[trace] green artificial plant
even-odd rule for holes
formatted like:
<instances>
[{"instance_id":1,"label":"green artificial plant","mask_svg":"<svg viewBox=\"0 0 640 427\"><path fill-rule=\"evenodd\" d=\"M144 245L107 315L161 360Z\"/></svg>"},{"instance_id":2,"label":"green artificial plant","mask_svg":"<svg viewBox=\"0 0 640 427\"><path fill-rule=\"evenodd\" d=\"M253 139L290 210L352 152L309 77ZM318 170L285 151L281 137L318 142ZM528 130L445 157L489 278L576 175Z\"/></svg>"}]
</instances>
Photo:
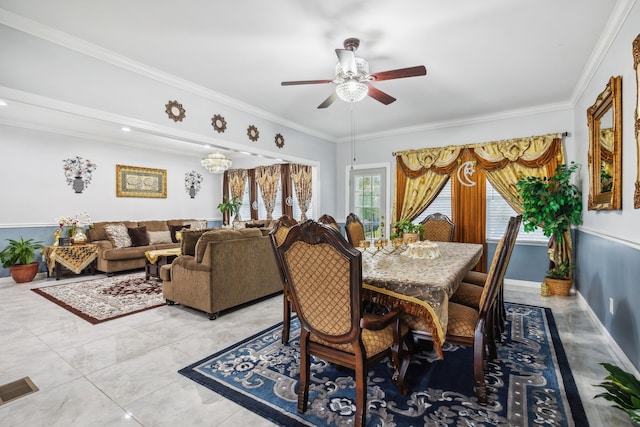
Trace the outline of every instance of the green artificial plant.
<instances>
[{"instance_id":1,"label":"green artificial plant","mask_svg":"<svg viewBox=\"0 0 640 427\"><path fill-rule=\"evenodd\" d=\"M553 261L554 267L550 271L555 270L550 274L562 276L561 272L567 273L565 277L557 278L570 278L574 267L571 259L561 259L558 247L562 243L564 234L573 224L578 225L582 223L582 201L580 188L570 182L571 175L579 169L580 165L572 161L570 165L562 164L557 166L555 174L549 178L543 177L526 176L521 178L516 185L518 193L522 201L524 231L533 231L540 227L546 237L550 238L550 246L553 251Z\"/></svg>"},{"instance_id":2,"label":"green artificial plant","mask_svg":"<svg viewBox=\"0 0 640 427\"><path fill-rule=\"evenodd\" d=\"M35 259L35 250L43 248L42 242L36 242L32 239L25 240L20 236L20 240L6 239L9 241L9 245L4 248L0 253L0 260L4 268L8 268L17 265L28 265L33 263Z\"/></svg>"},{"instance_id":3,"label":"green artificial plant","mask_svg":"<svg viewBox=\"0 0 640 427\"><path fill-rule=\"evenodd\" d=\"M413 224L409 218L406 218L394 224L396 229L399 237L403 236L406 233L415 233L422 234L424 231L424 224Z\"/></svg>"},{"instance_id":4,"label":"green artificial plant","mask_svg":"<svg viewBox=\"0 0 640 427\"><path fill-rule=\"evenodd\" d=\"M235 196L230 198L227 196L223 196L223 202L217 205L217 207L223 215L228 212L229 218L236 216L239 213L242 203L239 197Z\"/></svg>"},{"instance_id":5,"label":"green artificial plant","mask_svg":"<svg viewBox=\"0 0 640 427\"><path fill-rule=\"evenodd\" d=\"M620 409L626 412L634 423L640 423L640 382L635 376L615 365L605 362L600 363L609 373L604 382L594 385L605 389L606 391L596 395L595 398L601 397L613 403L613 407Z\"/></svg>"}]
</instances>

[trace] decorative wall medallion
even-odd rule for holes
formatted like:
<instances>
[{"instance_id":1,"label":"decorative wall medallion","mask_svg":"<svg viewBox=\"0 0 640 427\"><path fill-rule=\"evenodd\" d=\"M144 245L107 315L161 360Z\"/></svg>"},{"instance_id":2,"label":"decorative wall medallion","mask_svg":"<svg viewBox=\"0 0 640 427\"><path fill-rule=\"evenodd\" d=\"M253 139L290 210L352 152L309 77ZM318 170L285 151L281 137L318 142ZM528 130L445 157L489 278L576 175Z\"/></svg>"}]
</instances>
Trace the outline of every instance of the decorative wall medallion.
<instances>
[{"instance_id":1,"label":"decorative wall medallion","mask_svg":"<svg viewBox=\"0 0 640 427\"><path fill-rule=\"evenodd\" d=\"M250 125L247 130L247 134L250 140L256 142L259 138L259 132L256 126L252 125Z\"/></svg>"},{"instance_id":2,"label":"decorative wall medallion","mask_svg":"<svg viewBox=\"0 0 640 427\"><path fill-rule=\"evenodd\" d=\"M282 148L284 145L284 138L279 132L275 137L275 144L278 148Z\"/></svg>"},{"instance_id":3,"label":"decorative wall medallion","mask_svg":"<svg viewBox=\"0 0 640 427\"><path fill-rule=\"evenodd\" d=\"M460 183L464 186L471 187L476 185L476 182L472 181L471 177L475 172L475 166L473 161L468 161L461 164L458 169L457 174L457 178ZM462 176L460 175L462 171Z\"/></svg>"},{"instance_id":4,"label":"decorative wall medallion","mask_svg":"<svg viewBox=\"0 0 640 427\"><path fill-rule=\"evenodd\" d=\"M181 104L174 100L175 101L170 101L165 105L166 107L165 111L170 119L175 120L173 122L182 121L185 116L185 110Z\"/></svg>"},{"instance_id":5,"label":"decorative wall medallion","mask_svg":"<svg viewBox=\"0 0 640 427\"><path fill-rule=\"evenodd\" d=\"M216 132L221 133L225 132L225 131L227 127L227 123L223 116L219 115L221 114L217 114L212 117L211 122L214 129Z\"/></svg>"}]
</instances>

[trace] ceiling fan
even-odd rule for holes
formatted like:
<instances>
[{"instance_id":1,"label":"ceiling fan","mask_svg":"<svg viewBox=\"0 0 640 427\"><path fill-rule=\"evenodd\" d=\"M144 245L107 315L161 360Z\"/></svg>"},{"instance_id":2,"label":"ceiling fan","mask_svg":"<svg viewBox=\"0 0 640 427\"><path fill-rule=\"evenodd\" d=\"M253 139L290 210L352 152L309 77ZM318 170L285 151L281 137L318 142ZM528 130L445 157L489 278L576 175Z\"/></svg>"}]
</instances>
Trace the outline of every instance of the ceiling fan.
<instances>
[{"instance_id":1,"label":"ceiling fan","mask_svg":"<svg viewBox=\"0 0 640 427\"><path fill-rule=\"evenodd\" d=\"M331 80L318 80L286 81L281 83L282 86L312 84L323 84L332 83L336 84L336 90L317 108L327 108L338 98L348 102L357 102L363 99L367 95L386 105L395 102L395 98L371 85L372 82L402 78L426 75L426 66L418 66L392 70L370 74L368 61L355 56L355 52L359 46L361 40L354 38L349 38L344 41L344 49L335 49L338 59L336 66L335 78Z\"/></svg>"}]
</instances>

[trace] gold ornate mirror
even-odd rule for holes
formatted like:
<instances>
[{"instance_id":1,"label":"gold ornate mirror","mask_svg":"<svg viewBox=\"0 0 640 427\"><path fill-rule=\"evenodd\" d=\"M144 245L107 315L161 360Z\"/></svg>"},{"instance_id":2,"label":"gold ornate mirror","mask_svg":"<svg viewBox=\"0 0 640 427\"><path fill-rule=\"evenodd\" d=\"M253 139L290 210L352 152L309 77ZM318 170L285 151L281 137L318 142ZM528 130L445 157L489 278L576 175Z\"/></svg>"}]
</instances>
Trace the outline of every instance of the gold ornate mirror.
<instances>
[{"instance_id":1,"label":"gold ornate mirror","mask_svg":"<svg viewBox=\"0 0 640 427\"><path fill-rule=\"evenodd\" d=\"M596 101L587 111L587 116L590 142L588 159L590 178L588 205L588 210L621 210L621 191L622 177L621 173L622 145L622 107L621 76L611 77L604 91L597 97Z\"/></svg>"},{"instance_id":2,"label":"gold ornate mirror","mask_svg":"<svg viewBox=\"0 0 640 427\"><path fill-rule=\"evenodd\" d=\"M640 209L640 35L638 35L632 44L632 49L634 61L634 66L636 77L636 95L635 124L635 133L637 148L637 176L635 184L634 197L634 209Z\"/></svg>"}]
</instances>

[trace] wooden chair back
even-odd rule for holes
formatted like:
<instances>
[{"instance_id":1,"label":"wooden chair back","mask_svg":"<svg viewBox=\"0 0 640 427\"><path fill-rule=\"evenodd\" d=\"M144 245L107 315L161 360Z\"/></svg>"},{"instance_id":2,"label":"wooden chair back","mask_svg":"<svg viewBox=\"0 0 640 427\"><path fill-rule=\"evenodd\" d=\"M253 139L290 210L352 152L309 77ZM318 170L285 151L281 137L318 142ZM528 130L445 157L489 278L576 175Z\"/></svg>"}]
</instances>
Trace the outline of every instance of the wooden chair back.
<instances>
[{"instance_id":1,"label":"wooden chair back","mask_svg":"<svg viewBox=\"0 0 640 427\"><path fill-rule=\"evenodd\" d=\"M318 218L318 222L322 224L330 226L334 228L338 231L341 232L340 226L338 225L336 221L332 216L325 214L324 214Z\"/></svg>"},{"instance_id":2,"label":"wooden chair back","mask_svg":"<svg viewBox=\"0 0 640 427\"><path fill-rule=\"evenodd\" d=\"M365 236L364 227L362 223L359 219L354 213L350 213L346 218L345 229L347 240L355 247L359 247L360 241L365 240Z\"/></svg>"},{"instance_id":3,"label":"wooden chair back","mask_svg":"<svg viewBox=\"0 0 640 427\"><path fill-rule=\"evenodd\" d=\"M455 225L450 218L443 214L439 213L436 213L429 215L421 222L424 226L424 231L421 236L422 240L439 241L452 242L454 238Z\"/></svg>"}]
</instances>

